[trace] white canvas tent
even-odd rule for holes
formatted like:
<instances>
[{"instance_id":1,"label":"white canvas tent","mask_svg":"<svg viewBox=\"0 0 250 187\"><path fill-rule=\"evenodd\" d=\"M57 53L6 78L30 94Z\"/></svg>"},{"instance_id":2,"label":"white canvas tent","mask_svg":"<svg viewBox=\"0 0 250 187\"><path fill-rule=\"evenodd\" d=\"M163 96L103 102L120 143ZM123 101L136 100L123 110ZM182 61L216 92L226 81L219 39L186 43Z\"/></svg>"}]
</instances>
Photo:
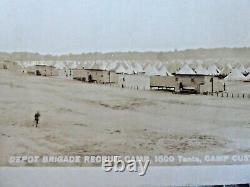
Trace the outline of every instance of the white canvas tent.
<instances>
[{"instance_id":1,"label":"white canvas tent","mask_svg":"<svg viewBox=\"0 0 250 187\"><path fill-rule=\"evenodd\" d=\"M135 73L143 73L144 71L141 65L142 64L140 64L136 62L132 64L133 70L134 68Z\"/></svg>"},{"instance_id":2,"label":"white canvas tent","mask_svg":"<svg viewBox=\"0 0 250 187\"><path fill-rule=\"evenodd\" d=\"M249 74L250 72L250 66L246 69Z\"/></svg>"},{"instance_id":3,"label":"white canvas tent","mask_svg":"<svg viewBox=\"0 0 250 187\"><path fill-rule=\"evenodd\" d=\"M65 64L61 61L56 61L54 64L54 66L58 69L64 69L65 68Z\"/></svg>"},{"instance_id":4,"label":"white canvas tent","mask_svg":"<svg viewBox=\"0 0 250 187\"><path fill-rule=\"evenodd\" d=\"M114 69L113 70L115 73L122 74L126 73L126 69L123 65L122 63L118 63Z\"/></svg>"},{"instance_id":5,"label":"white canvas tent","mask_svg":"<svg viewBox=\"0 0 250 187\"><path fill-rule=\"evenodd\" d=\"M240 71L240 72L244 74L245 73L247 73L247 71L245 67L241 64L239 64L241 65L236 68Z\"/></svg>"},{"instance_id":6,"label":"white canvas tent","mask_svg":"<svg viewBox=\"0 0 250 187\"><path fill-rule=\"evenodd\" d=\"M158 69L160 69L162 66L163 65L161 61L157 61L155 64L155 67Z\"/></svg>"},{"instance_id":7,"label":"white canvas tent","mask_svg":"<svg viewBox=\"0 0 250 187\"><path fill-rule=\"evenodd\" d=\"M106 69L110 71L111 70L115 69L117 65L117 63L115 62L109 62L106 67Z\"/></svg>"},{"instance_id":8,"label":"white canvas tent","mask_svg":"<svg viewBox=\"0 0 250 187\"><path fill-rule=\"evenodd\" d=\"M180 70L181 65L179 64L181 63L176 62L172 62L167 65L167 69L168 69L170 73L175 73L179 70Z\"/></svg>"},{"instance_id":9,"label":"white canvas tent","mask_svg":"<svg viewBox=\"0 0 250 187\"><path fill-rule=\"evenodd\" d=\"M91 61L87 61L84 68L86 69L90 69L94 64L96 62Z\"/></svg>"},{"instance_id":10,"label":"white canvas tent","mask_svg":"<svg viewBox=\"0 0 250 187\"><path fill-rule=\"evenodd\" d=\"M129 64L125 62L126 63L123 63L124 68L125 66L125 73L128 74L134 74L134 70L132 66Z\"/></svg>"},{"instance_id":11,"label":"white canvas tent","mask_svg":"<svg viewBox=\"0 0 250 187\"><path fill-rule=\"evenodd\" d=\"M145 67L144 72L145 70L145 75L151 76L160 75L159 71L157 69L154 65L149 64Z\"/></svg>"},{"instance_id":12,"label":"white canvas tent","mask_svg":"<svg viewBox=\"0 0 250 187\"><path fill-rule=\"evenodd\" d=\"M77 63L79 62L74 62L76 61L69 63L68 67L71 69L73 69L77 68L79 64Z\"/></svg>"},{"instance_id":13,"label":"white canvas tent","mask_svg":"<svg viewBox=\"0 0 250 187\"><path fill-rule=\"evenodd\" d=\"M208 68L208 71L209 75L219 75L220 71L216 65L214 63L212 66L211 64Z\"/></svg>"},{"instance_id":14,"label":"white canvas tent","mask_svg":"<svg viewBox=\"0 0 250 187\"><path fill-rule=\"evenodd\" d=\"M158 73L162 76L171 76L171 74L164 65L160 67L158 72L160 72Z\"/></svg>"},{"instance_id":15,"label":"white canvas tent","mask_svg":"<svg viewBox=\"0 0 250 187\"><path fill-rule=\"evenodd\" d=\"M97 70L104 70L102 71L106 70L106 63L104 62L96 62L88 69Z\"/></svg>"},{"instance_id":16,"label":"white canvas tent","mask_svg":"<svg viewBox=\"0 0 250 187\"><path fill-rule=\"evenodd\" d=\"M83 69L84 66L80 63L77 63L76 68L77 69Z\"/></svg>"},{"instance_id":17,"label":"white canvas tent","mask_svg":"<svg viewBox=\"0 0 250 187\"><path fill-rule=\"evenodd\" d=\"M227 75L231 73L233 68L232 68L231 64L226 64L220 73L220 75Z\"/></svg>"},{"instance_id":18,"label":"white canvas tent","mask_svg":"<svg viewBox=\"0 0 250 187\"><path fill-rule=\"evenodd\" d=\"M197 74L187 65L189 64L185 64L180 70L175 73L178 74L187 74L192 75Z\"/></svg>"},{"instance_id":19,"label":"white canvas tent","mask_svg":"<svg viewBox=\"0 0 250 187\"><path fill-rule=\"evenodd\" d=\"M201 66L203 65L199 64L198 64L196 69L195 70L196 74L203 75L208 75L209 73L207 69Z\"/></svg>"},{"instance_id":20,"label":"white canvas tent","mask_svg":"<svg viewBox=\"0 0 250 187\"><path fill-rule=\"evenodd\" d=\"M233 69L231 73L226 77L225 78L224 80L229 81L242 81L246 80L246 77L237 69Z\"/></svg>"}]
</instances>

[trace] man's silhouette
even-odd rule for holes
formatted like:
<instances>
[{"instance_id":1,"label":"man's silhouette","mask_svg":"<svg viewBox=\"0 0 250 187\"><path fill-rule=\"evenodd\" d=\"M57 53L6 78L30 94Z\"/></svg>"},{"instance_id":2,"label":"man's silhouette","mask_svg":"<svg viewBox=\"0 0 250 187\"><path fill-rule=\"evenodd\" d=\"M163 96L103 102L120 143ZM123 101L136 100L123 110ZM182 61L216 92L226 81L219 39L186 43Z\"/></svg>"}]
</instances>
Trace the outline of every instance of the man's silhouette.
<instances>
[{"instance_id":1,"label":"man's silhouette","mask_svg":"<svg viewBox=\"0 0 250 187\"><path fill-rule=\"evenodd\" d=\"M39 112L36 112L34 116L36 124L36 127L38 127L39 120L40 114Z\"/></svg>"}]
</instances>

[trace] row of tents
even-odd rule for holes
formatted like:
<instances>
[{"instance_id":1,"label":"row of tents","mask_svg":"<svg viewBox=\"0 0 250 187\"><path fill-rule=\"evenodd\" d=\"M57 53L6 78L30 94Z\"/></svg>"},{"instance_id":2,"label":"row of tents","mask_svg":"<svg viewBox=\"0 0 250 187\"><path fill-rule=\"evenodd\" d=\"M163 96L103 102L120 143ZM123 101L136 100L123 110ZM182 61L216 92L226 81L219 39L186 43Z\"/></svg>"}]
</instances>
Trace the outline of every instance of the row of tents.
<instances>
[{"instance_id":1,"label":"row of tents","mask_svg":"<svg viewBox=\"0 0 250 187\"><path fill-rule=\"evenodd\" d=\"M94 62L96 63L90 64L86 64L85 69L90 69L114 71L114 72L119 73L131 74L138 73L145 73L146 75L153 76L170 76L173 74L167 69L169 68L165 65L159 64L147 64L143 67L141 64L135 63L130 64L126 63L109 63L109 64ZM221 70L214 64L210 65L207 69L200 64L198 64L196 68L192 69L188 64L184 64L181 68L177 69L174 73L177 74L198 75L216 75L214 76L224 75L226 81L236 81L241 80L243 81L250 80L250 67L247 69L242 66L237 67L233 68L229 65L228 64ZM248 76L243 75L248 73Z\"/></svg>"},{"instance_id":2,"label":"row of tents","mask_svg":"<svg viewBox=\"0 0 250 187\"><path fill-rule=\"evenodd\" d=\"M37 64L42 65L50 65L54 66L58 69L88 69L112 71L122 74L133 74L144 73L150 76L171 76L172 74L205 75L213 75L218 76L220 75L226 78L224 79L230 81L236 80L240 80L244 81L246 80L250 80L250 65L248 68L239 63L237 66L232 67L232 65L228 64L223 65L222 67L218 68L216 64L210 64L210 65L203 63L192 64L190 63L163 63L159 61L154 63L150 62L144 63L133 61L86 61L82 62L68 61L64 62L60 61L55 62L51 61L46 61L42 62L36 61L31 62L26 62L18 63L23 67L27 67L37 65Z\"/></svg>"}]
</instances>

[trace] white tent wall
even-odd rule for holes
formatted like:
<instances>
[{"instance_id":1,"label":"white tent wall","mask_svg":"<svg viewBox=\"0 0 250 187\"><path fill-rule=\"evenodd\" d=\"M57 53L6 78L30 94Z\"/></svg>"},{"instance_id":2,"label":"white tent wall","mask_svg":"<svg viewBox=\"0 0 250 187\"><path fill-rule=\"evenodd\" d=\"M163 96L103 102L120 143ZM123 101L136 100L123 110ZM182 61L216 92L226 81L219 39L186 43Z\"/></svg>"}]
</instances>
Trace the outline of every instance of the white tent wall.
<instances>
[{"instance_id":1,"label":"white tent wall","mask_svg":"<svg viewBox=\"0 0 250 187\"><path fill-rule=\"evenodd\" d=\"M129 75L123 74L125 75L119 75L118 82L118 86L122 88L134 89L143 90L150 90L150 77L145 75Z\"/></svg>"}]
</instances>

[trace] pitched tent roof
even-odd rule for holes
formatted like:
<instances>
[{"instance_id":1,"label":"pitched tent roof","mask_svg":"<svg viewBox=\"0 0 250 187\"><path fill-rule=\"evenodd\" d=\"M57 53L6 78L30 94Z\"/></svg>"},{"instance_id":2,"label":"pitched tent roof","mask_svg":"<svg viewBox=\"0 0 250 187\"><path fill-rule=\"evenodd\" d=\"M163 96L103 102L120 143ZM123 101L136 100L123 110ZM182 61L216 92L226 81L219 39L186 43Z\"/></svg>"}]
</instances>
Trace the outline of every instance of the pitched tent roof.
<instances>
[{"instance_id":1,"label":"pitched tent roof","mask_svg":"<svg viewBox=\"0 0 250 187\"><path fill-rule=\"evenodd\" d=\"M247 71L245 67L241 64L239 64L241 65L236 68L242 73L246 73Z\"/></svg>"},{"instance_id":2,"label":"pitched tent roof","mask_svg":"<svg viewBox=\"0 0 250 187\"><path fill-rule=\"evenodd\" d=\"M94 64L94 62L93 61L90 61L86 62L84 69L85 68L86 69L90 69Z\"/></svg>"},{"instance_id":3,"label":"pitched tent roof","mask_svg":"<svg viewBox=\"0 0 250 187\"><path fill-rule=\"evenodd\" d=\"M154 65L149 64L149 66L148 64L144 70L145 71L145 75L151 76L160 75L159 71L158 71Z\"/></svg>"},{"instance_id":4,"label":"pitched tent roof","mask_svg":"<svg viewBox=\"0 0 250 187\"><path fill-rule=\"evenodd\" d=\"M70 63L69 64L69 68L74 69L78 67L78 63L76 62L72 62Z\"/></svg>"},{"instance_id":5,"label":"pitched tent roof","mask_svg":"<svg viewBox=\"0 0 250 187\"><path fill-rule=\"evenodd\" d=\"M164 65L160 67L159 70L159 74L162 76L167 76L165 75L170 76L171 76L171 73L167 70L166 65L165 67Z\"/></svg>"},{"instance_id":6,"label":"pitched tent roof","mask_svg":"<svg viewBox=\"0 0 250 187\"><path fill-rule=\"evenodd\" d=\"M220 73L222 75L226 75L230 74L233 68L232 68L231 64L226 64Z\"/></svg>"},{"instance_id":7,"label":"pitched tent roof","mask_svg":"<svg viewBox=\"0 0 250 187\"><path fill-rule=\"evenodd\" d=\"M202 65L196 62L197 61L192 60L191 62L190 60L189 66L191 69L195 69L197 66L198 65Z\"/></svg>"},{"instance_id":8,"label":"pitched tent roof","mask_svg":"<svg viewBox=\"0 0 250 187\"><path fill-rule=\"evenodd\" d=\"M246 69L249 74L250 72L250 66Z\"/></svg>"},{"instance_id":9,"label":"pitched tent roof","mask_svg":"<svg viewBox=\"0 0 250 187\"><path fill-rule=\"evenodd\" d=\"M126 71L124 72L127 74L134 74L134 70L132 66L129 64L125 62L124 64L123 62L123 66L124 66Z\"/></svg>"},{"instance_id":10,"label":"pitched tent roof","mask_svg":"<svg viewBox=\"0 0 250 187\"><path fill-rule=\"evenodd\" d=\"M140 73L144 72L143 68L142 68L141 64L140 64L136 62L132 64L133 70L134 68L135 73Z\"/></svg>"},{"instance_id":11,"label":"pitched tent roof","mask_svg":"<svg viewBox=\"0 0 250 187\"><path fill-rule=\"evenodd\" d=\"M203 75L208 75L209 73L207 69L201 66L203 65L199 64L198 65L195 70L196 74Z\"/></svg>"},{"instance_id":12,"label":"pitched tent roof","mask_svg":"<svg viewBox=\"0 0 250 187\"><path fill-rule=\"evenodd\" d=\"M96 62L88 69L97 70L106 70L106 63L102 62Z\"/></svg>"},{"instance_id":13,"label":"pitched tent roof","mask_svg":"<svg viewBox=\"0 0 250 187\"><path fill-rule=\"evenodd\" d=\"M110 71L111 70L115 68L116 68L117 64L116 62L109 62L106 67L108 71L109 70Z\"/></svg>"},{"instance_id":14,"label":"pitched tent roof","mask_svg":"<svg viewBox=\"0 0 250 187\"><path fill-rule=\"evenodd\" d=\"M163 65L161 61L157 61L155 64L155 67L158 69L160 69L162 66Z\"/></svg>"},{"instance_id":15,"label":"pitched tent roof","mask_svg":"<svg viewBox=\"0 0 250 187\"><path fill-rule=\"evenodd\" d=\"M117 73L121 74L126 73L126 69L123 65L122 63L118 63L114 69L112 70L115 71Z\"/></svg>"},{"instance_id":16,"label":"pitched tent roof","mask_svg":"<svg viewBox=\"0 0 250 187\"><path fill-rule=\"evenodd\" d=\"M83 69L84 68L84 64L81 62L77 62L76 64L76 68L79 69Z\"/></svg>"},{"instance_id":17,"label":"pitched tent roof","mask_svg":"<svg viewBox=\"0 0 250 187\"><path fill-rule=\"evenodd\" d=\"M178 74L188 74L190 75L193 74L191 75L196 74L188 65L189 64L185 64L180 70L175 73Z\"/></svg>"},{"instance_id":18,"label":"pitched tent roof","mask_svg":"<svg viewBox=\"0 0 250 187\"><path fill-rule=\"evenodd\" d=\"M58 69L64 69L65 68L65 64L61 61L58 61L54 63L54 66Z\"/></svg>"},{"instance_id":19,"label":"pitched tent roof","mask_svg":"<svg viewBox=\"0 0 250 187\"><path fill-rule=\"evenodd\" d=\"M217 75L221 72L220 71L216 65L214 63L212 66L211 64L208 68L208 73L211 75Z\"/></svg>"},{"instance_id":20,"label":"pitched tent roof","mask_svg":"<svg viewBox=\"0 0 250 187\"><path fill-rule=\"evenodd\" d=\"M233 69L231 73L226 77L225 78L224 80L229 81L239 81L246 80L246 77L237 69Z\"/></svg>"},{"instance_id":21,"label":"pitched tent roof","mask_svg":"<svg viewBox=\"0 0 250 187\"><path fill-rule=\"evenodd\" d=\"M171 73L176 73L176 70L177 72L180 68L180 64L175 62L171 62L173 63L169 63L167 66L167 68L170 72Z\"/></svg>"}]
</instances>

